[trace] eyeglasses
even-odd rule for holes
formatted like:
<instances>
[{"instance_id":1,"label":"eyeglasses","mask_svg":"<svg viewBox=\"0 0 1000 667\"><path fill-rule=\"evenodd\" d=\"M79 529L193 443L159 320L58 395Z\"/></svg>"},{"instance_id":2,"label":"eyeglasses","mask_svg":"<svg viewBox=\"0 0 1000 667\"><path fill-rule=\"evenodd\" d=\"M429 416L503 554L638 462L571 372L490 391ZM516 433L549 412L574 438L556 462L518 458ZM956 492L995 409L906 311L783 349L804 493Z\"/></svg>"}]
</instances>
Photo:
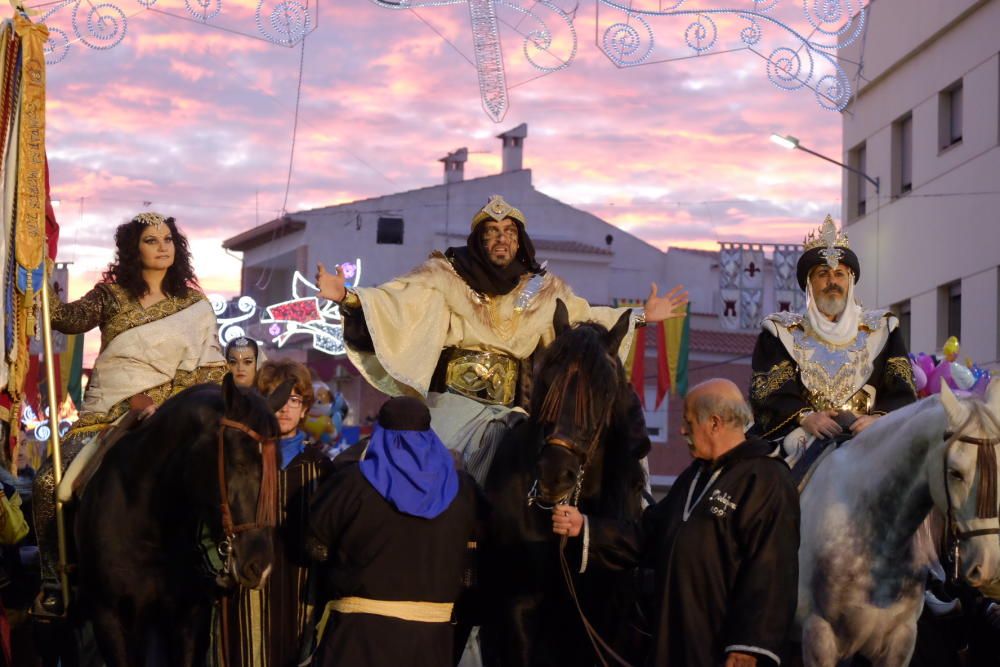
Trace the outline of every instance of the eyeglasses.
<instances>
[{"instance_id":1,"label":"eyeglasses","mask_svg":"<svg viewBox=\"0 0 1000 667\"><path fill-rule=\"evenodd\" d=\"M304 403L304 399L300 396L295 395L291 395L287 400L285 405L295 408L301 407Z\"/></svg>"}]
</instances>

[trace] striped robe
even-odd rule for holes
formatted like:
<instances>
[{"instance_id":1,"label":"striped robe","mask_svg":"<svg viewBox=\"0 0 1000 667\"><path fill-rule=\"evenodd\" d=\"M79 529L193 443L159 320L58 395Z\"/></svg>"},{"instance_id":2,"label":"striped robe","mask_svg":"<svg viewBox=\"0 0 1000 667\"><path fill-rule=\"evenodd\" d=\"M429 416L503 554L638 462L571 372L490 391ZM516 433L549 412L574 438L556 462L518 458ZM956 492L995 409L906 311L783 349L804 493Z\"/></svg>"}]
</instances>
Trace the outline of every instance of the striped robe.
<instances>
[{"instance_id":1,"label":"striped robe","mask_svg":"<svg viewBox=\"0 0 1000 667\"><path fill-rule=\"evenodd\" d=\"M217 610L213 631L212 664L224 667L220 615L224 613L228 620L228 667L290 667L298 664L309 652L315 619L309 564L302 546L312 495L323 479L330 473L330 462L318 448L307 445L305 451L294 458L285 469L279 472L279 497L283 499L283 510L278 519L275 559L272 571L262 590L251 590L240 587L224 600Z\"/></svg>"}]
</instances>

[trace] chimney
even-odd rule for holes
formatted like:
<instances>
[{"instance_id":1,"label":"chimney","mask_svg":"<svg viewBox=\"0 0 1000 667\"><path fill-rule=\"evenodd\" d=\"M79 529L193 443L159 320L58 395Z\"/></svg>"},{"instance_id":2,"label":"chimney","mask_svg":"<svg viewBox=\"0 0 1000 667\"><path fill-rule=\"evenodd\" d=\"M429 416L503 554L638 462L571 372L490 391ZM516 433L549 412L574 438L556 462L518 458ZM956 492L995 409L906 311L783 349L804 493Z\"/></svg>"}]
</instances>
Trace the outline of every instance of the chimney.
<instances>
[{"instance_id":1,"label":"chimney","mask_svg":"<svg viewBox=\"0 0 1000 667\"><path fill-rule=\"evenodd\" d=\"M523 123L520 125L497 136L502 140L502 173L518 171L523 169L523 144L527 134L527 125Z\"/></svg>"},{"instance_id":2,"label":"chimney","mask_svg":"<svg viewBox=\"0 0 1000 667\"><path fill-rule=\"evenodd\" d=\"M464 147L453 152L449 153L438 161L444 162L444 168L445 184L459 182L464 181L464 163L468 160L468 149Z\"/></svg>"}]
</instances>

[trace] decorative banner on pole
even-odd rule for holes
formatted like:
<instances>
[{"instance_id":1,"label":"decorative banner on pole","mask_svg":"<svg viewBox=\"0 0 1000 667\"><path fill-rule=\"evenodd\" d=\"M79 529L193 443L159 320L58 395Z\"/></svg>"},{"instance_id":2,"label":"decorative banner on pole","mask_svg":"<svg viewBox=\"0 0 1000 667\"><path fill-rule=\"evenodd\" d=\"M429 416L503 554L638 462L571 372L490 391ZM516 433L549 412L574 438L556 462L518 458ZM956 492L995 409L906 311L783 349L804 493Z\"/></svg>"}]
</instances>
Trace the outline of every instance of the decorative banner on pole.
<instances>
[{"instance_id":1,"label":"decorative banner on pole","mask_svg":"<svg viewBox=\"0 0 1000 667\"><path fill-rule=\"evenodd\" d=\"M780 245L775 246L773 255L775 308L779 311L801 312L805 305L805 294L799 287L796 275L797 262L803 251L802 244Z\"/></svg>"}]
</instances>

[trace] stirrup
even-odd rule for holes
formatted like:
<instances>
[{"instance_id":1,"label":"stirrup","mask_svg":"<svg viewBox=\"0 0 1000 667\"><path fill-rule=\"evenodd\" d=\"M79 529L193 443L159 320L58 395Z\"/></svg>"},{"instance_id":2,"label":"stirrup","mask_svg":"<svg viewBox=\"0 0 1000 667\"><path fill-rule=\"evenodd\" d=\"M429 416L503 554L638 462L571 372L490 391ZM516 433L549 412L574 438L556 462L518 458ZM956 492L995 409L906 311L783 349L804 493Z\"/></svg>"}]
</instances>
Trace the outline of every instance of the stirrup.
<instances>
[{"instance_id":1,"label":"stirrup","mask_svg":"<svg viewBox=\"0 0 1000 667\"><path fill-rule=\"evenodd\" d=\"M66 610L63 602L62 591L58 586L43 586L36 597L30 610L29 615L40 620L48 621L61 620L66 619Z\"/></svg>"}]
</instances>

